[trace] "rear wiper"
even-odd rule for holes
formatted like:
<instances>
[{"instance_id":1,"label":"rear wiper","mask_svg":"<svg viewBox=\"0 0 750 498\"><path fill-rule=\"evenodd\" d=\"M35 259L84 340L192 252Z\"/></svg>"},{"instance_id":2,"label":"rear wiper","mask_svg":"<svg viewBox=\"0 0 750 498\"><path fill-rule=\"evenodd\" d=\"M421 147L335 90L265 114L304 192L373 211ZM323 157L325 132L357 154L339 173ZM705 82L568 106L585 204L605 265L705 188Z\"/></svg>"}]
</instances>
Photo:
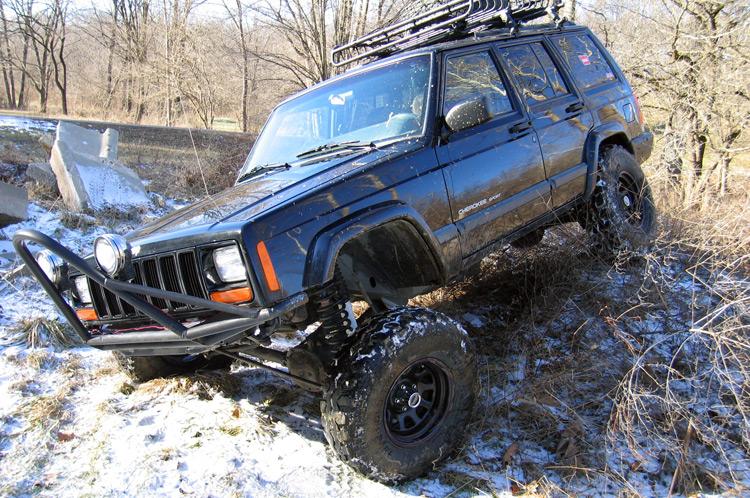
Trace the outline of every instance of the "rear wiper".
<instances>
[{"instance_id":1,"label":"rear wiper","mask_svg":"<svg viewBox=\"0 0 750 498\"><path fill-rule=\"evenodd\" d=\"M250 178L266 172L282 169L287 169L291 168L291 165L287 163L274 163L256 167L241 175L238 179L236 183L240 183Z\"/></svg>"},{"instance_id":2,"label":"rear wiper","mask_svg":"<svg viewBox=\"0 0 750 498\"><path fill-rule=\"evenodd\" d=\"M330 143L319 146L299 154L295 157L302 159L303 158L310 157L324 153L333 152L341 150L355 150L368 149L376 147L374 143L370 142L354 141L346 141L348 142Z\"/></svg>"}]
</instances>

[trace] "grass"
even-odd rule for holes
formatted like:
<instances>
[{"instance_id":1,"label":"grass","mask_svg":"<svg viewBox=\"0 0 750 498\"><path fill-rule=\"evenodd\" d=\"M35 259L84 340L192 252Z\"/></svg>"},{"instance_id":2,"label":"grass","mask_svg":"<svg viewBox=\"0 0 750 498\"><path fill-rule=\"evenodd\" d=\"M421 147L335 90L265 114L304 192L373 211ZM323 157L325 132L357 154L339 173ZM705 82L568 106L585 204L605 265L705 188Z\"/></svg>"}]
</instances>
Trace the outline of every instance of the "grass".
<instances>
[{"instance_id":1,"label":"grass","mask_svg":"<svg viewBox=\"0 0 750 498\"><path fill-rule=\"evenodd\" d=\"M750 288L747 283L750 258L750 225L746 220L750 199L750 180L737 176L728 196L713 204L687 200L656 171L648 172L660 210L660 226L652 249L638 258L618 258L614 262L592 259L586 250L586 237L576 226L563 226L549 232L540 246L524 251L512 249L486 259L477 275L414 300L411 304L434 307L459 319L468 311L485 319L484 327L470 327L480 353L483 403L471 424L472 440L487 452L501 456L511 440L521 444L520 460L513 465L524 470L526 481L517 484L529 495L581 494L581 483L607 481L625 494L636 493L629 482L635 479L665 479L672 493L733 491L741 493L748 473L737 468L737 459L750 450L750 392L746 389L750 382ZM545 450L553 460L541 469L534 461L524 461L523 452ZM507 491L477 482L472 485L489 494ZM611 456L617 454L626 467L618 470L611 467ZM503 468L492 460L482 460L491 473ZM467 447L460 458L477 450Z\"/></svg>"},{"instance_id":2,"label":"grass","mask_svg":"<svg viewBox=\"0 0 750 498\"><path fill-rule=\"evenodd\" d=\"M153 380L139 385L137 391L157 395L176 394L196 396L200 399L207 400L212 399L219 393L230 398L237 394L241 388L239 379L228 372L222 371L209 371L203 372L199 371L188 376L178 376Z\"/></svg>"},{"instance_id":3,"label":"grass","mask_svg":"<svg viewBox=\"0 0 750 498\"><path fill-rule=\"evenodd\" d=\"M9 343L22 344L29 348L52 347L56 349L64 349L80 343L73 331L67 323L63 323L58 319L37 318L23 320L10 329L10 335L7 339Z\"/></svg>"}]
</instances>

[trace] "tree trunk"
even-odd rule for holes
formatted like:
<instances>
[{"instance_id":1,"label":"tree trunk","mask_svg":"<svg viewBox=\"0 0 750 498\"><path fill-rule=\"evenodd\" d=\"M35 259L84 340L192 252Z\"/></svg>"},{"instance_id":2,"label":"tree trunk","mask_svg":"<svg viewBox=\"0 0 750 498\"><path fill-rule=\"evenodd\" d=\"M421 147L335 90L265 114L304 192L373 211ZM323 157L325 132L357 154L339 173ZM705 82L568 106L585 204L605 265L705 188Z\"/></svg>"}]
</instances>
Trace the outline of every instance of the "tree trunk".
<instances>
[{"instance_id":1,"label":"tree trunk","mask_svg":"<svg viewBox=\"0 0 750 498\"><path fill-rule=\"evenodd\" d=\"M731 157L727 154L723 154L720 161L720 169L719 173L720 177L719 193L722 197L726 195L728 186L728 176L729 166L731 161Z\"/></svg>"},{"instance_id":2,"label":"tree trunk","mask_svg":"<svg viewBox=\"0 0 750 498\"><path fill-rule=\"evenodd\" d=\"M8 26L7 19L5 15L5 7L2 0L0 0L0 16L2 23L3 35L3 39L5 55L2 66L3 77L5 86L7 103L9 107L13 109L17 108L15 84L13 70L11 63L12 57L8 33Z\"/></svg>"},{"instance_id":3,"label":"tree trunk","mask_svg":"<svg viewBox=\"0 0 750 498\"><path fill-rule=\"evenodd\" d=\"M64 57L65 36L63 35L60 41L60 45L57 58L53 57L53 61L55 78L55 83L60 94L62 110L63 115L68 115L67 86L67 66Z\"/></svg>"},{"instance_id":4,"label":"tree trunk","mask_svg":"<svg viewBox=\"0 0 750 498\"><path fill-rule=\"evenodd\" d=\"M116 45L117 32L118 16L119 7L118 6L118 0L113 0L112 27L111 27L108 51L108 57L106 77L106 101L105 108L110 110L112 103L114 90L113 79L113 70Z\"/></svg>"},{"instance_id":5,"label":"tree trunk","mask_svg":"<svg viewBox=\"0 0 750 498\"><path fill-rule=\"evenodd\" d=\"M24 31L24 42L22 54L21 77L19 88L19 95L17 101L18 108L23 109L26 107L27 72L30 43L30 34ZM29 1L26 15L30 18L32 11L32 5ZM19 22L19 28L20 26L20 20Z\"/></svg>"},{"instance_id":6,"label":"tree trunk","mask_svg":"<svg viewBox=\"0 0 750 498\"><path fill-rule=\"evenodd\" d=\"M577 0L566 0L566 4L564 17L571 21L576 21L576 14Z\"/></svg>"},{"instance_id":7,"label":"tree trunk","mask_svg":"<svg viewBox=\"0 0 750 498\"><path fill-rule=\"evenodd\" d=\"M237 5L238 27L240 35L241 49L243 61L242 62L242 75L243 79L242 86L242 95L241 99L242 113L242 131L247 133L248 125L248 90L249 68L249 63L248 58L249 56L245 31L244 28L244 19L241 0L236 0Z\"/></svg>"}]
</instances>

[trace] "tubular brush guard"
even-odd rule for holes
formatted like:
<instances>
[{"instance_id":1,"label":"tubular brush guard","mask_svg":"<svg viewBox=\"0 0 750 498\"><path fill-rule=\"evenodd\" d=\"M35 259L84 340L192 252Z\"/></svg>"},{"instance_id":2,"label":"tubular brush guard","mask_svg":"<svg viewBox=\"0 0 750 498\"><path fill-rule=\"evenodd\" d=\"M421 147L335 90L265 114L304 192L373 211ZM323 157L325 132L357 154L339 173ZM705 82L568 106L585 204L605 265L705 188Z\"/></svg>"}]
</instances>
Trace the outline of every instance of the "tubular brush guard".
<instances>
[{"instance_id":1,"label":"tubular brush guard","mask_svg":"<svg viewBox=\"0 0 750 498\"><path fill-rule=\"evenodd\" d=\"M60 310L83 342L93 347L104 349L120 350L127 354L193 354L207 351L243 336L246 331L306 304L308 300L307 294L303 292L293 295L271 307L265 308L251 308L220 303L187 295L130 283L110 278L50 237L36 230L25 229L17 232L13 239L13 246L30 271ZM163 331L133 332L114 334L92 335L86 328L73 309L43 271L27 247L29 242L42 246L97 283L116 295L155 322L167 330ZM137 296L142 295L180 301L237 317L199 325L188 328L163 311Z\"/></svg>"}]
</instances>

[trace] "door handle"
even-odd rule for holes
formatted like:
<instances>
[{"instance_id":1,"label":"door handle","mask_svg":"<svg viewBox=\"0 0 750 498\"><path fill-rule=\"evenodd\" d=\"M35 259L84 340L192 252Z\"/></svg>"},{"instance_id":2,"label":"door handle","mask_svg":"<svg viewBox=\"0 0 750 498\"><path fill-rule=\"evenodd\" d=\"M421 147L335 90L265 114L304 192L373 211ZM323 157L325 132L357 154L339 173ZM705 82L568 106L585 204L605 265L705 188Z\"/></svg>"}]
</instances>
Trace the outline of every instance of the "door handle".
<instances>
[{"instance_id":1,"label":"door handle","mask_svg":"<svg viewBox=\"0 0 750 498\"><path fill-rule=\"evenodd\" d=\"M523 122L515 125L510 128L509 130L511 134L519 134L528 130L532 128L532 123L530 122Z\"/></svg>"},{"instance_id":2,"label":"door handle","mask_svg":"<svg viewBox=\"0 0 750 498\"><path fill-rule=\"evenodd\" d=\"M585 106L584 103L580 102L576 102L567 107L565 110L566 113L573 113L578 112L583 110Z\"/></svg>"}]
</instances>

